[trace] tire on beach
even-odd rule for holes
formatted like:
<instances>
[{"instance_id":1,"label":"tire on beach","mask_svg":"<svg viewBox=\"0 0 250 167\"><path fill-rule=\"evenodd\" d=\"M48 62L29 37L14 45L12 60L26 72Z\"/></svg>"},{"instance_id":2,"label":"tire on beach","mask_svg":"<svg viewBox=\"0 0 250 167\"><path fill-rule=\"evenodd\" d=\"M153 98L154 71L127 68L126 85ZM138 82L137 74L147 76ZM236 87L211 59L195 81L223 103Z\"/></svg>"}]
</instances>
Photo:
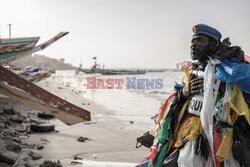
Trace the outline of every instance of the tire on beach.
<instances>
[{"instance_id":1,"label":"tire on beach","mask_svg":"<svg viewBox=\"0 0 250 167\"><path fill-rule=\"evenodd\" d=\"M55 125L49 124L41 124L37 125L35 124L31 124L30 129L31 131L38 132L51 132L55 130Z\"/></svg>"},{"instance_id":2,"label":"tire on beach","mask_svg":"<svg viewBox=\"0 0 250 167\"><path fill-rule=\"evenodd\" d=\"M45 119L50 119L55 118L55 116L50 114L43 113L39 113L36 115L40 118Z\"/></svg>"}]
</instances>

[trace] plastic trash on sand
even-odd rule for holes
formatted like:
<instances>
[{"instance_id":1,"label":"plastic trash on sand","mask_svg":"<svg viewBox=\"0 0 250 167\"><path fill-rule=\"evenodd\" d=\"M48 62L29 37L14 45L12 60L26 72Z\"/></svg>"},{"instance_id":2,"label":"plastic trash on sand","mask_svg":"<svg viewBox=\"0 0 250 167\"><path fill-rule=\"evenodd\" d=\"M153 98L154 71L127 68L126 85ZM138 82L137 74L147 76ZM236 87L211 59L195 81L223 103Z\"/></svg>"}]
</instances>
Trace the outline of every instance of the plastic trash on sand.
<instances>
[{"instance_id":1,"label":"plastic trash on sand","mask_svg":"<svg viewBox=\"0 0 250 167\"><path fill-rule=\"evenodd\" d=\"M154 136L152 136L149 132L149 131L147 132L142 136L138 138L137 137L137 141L136 148L138 148L142 146L142 145L148 148L150 148L153 144L154 140Z\"/></svg>"}]
</instances>

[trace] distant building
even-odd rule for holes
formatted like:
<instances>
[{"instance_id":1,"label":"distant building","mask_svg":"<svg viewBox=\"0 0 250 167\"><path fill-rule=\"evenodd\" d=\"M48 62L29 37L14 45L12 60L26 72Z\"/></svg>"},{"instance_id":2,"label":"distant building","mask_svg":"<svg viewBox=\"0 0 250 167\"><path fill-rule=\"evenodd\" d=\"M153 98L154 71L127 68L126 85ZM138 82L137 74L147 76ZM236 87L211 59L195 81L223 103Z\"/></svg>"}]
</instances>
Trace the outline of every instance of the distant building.
<instances>
[{"instance_id":1,"label":"distant building","mask_svg":"<svg viewBox=\"0 0 250 167\"><path fill-rule=\"evenodd\" d=\"M44 55L34 54L32 57L32 55L21 58L16 61L13 61L13 65L14 65L21 68L28 66L38 67L43 69L47 69L64 70L72 70L76 68L71 65L72 64L64 64L65 60L64 58L56 59L47 57Z\"/></svg>"},{"instance_id":2,"label":"distant building","mask_svg":"<svg viewBox=\"0 0 250 167\"><path fill-rule=\"evenodd\" d=\"M46 56L42 55L34 54L35 59L36 63L36 65L40 65L45 63L46 62L45 57Z\"/></svg>"},{"instance_id":3,"label":"distant building","mask_svg":"<svg viewBox=\"0 0 250 167\"><path fill-rule=\"evenodd\" d=\"M65 59L64 58L60 58L59 61L59 62L64 63L65 61Z\"/></svg>"}]
</instances>

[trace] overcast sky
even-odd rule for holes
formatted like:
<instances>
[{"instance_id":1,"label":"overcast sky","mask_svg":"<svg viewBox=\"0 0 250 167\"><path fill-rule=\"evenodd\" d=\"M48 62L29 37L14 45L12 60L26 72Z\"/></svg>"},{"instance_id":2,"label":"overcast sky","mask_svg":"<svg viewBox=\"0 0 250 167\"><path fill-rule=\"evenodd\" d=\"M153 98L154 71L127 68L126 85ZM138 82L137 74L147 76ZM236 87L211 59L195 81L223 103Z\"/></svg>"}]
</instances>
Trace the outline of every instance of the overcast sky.
<instances>
[{"instance_id":1,"label":"overcast sky","mask_svg":"<svg viewBox=\"0 0 250 167\"><path fill-rule=\"evenodd\" d=\"M0 0L1 4L0 16L0 34L2 38L8 37L8 23L13 24L12 29L12 37L20 37L41 36L40 43L52 37L61 31L69 31L69 34L43 51L37 53L56 58L65 58L66 62L71 63L78 66L82 57L83 67L90 67L93 63L92 56L98 56L98 63L103 64L107 67L114 67L175 68L176 63L186 60L190 60L190 42L192 35L192 26L199 23L204 23L212 26L218 29L222 34L224 38L229 36L233 45L240 45L246 54L250 55L250 0L209 0L205 1L201 0L139 0Z\"/></svg>"}]
</instances>

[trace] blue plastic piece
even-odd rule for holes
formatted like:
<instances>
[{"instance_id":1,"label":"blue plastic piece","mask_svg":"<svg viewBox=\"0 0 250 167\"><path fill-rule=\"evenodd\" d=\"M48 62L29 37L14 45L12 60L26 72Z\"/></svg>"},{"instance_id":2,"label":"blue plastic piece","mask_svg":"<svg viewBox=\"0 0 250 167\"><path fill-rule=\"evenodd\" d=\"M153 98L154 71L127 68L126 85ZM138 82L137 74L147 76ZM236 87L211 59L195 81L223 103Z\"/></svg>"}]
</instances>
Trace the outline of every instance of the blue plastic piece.
<instances>
[{"instance_id":1,"label":"blue plastic piece","mask_svg":"<svg viewBox=\"0 0 250 167\"><path fill-rule=\"evenodd\" d=\"M158 114L157 114L153 116L150 118L153 120L155 120Z\"/></svg>"},{"instance_id":2,"label":"blue plastic piece","mask_svg":"<svg viewBox=\"0 0 250 167\"><path fill-rule=\"evenodd\" d=\"M176 81L175 83L174 90L177 91L178 91L183 88L184 88L185 84L183 81L181 84L178 84Z\"/></svg>"},{"instance_id":3,"label":"blue plastic piece","mask_svg":"<svg viewBox=\"0 0 250 167\"><path fill-rule=\"evenodd\" d=\"M217 64L216 67L217 71L214 76L215 79L220 80L224 82L227 82L235 84L238 88L247 93L250 93L250 65L246 64L244 64L237 59L230 59L232 60L223 59L221 64Z\"/></svg>"}]
</instances>

